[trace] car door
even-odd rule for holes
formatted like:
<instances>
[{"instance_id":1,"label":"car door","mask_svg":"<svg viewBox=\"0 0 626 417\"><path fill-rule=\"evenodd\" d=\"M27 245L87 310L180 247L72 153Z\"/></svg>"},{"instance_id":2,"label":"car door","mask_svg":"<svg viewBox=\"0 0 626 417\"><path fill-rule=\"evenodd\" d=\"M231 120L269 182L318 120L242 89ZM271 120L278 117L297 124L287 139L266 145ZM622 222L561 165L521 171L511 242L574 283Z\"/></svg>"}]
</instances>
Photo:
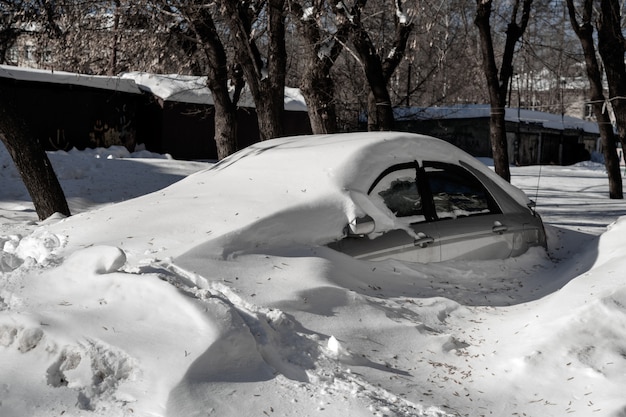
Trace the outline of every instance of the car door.
<instances>
[{"instance_id":1,"label":"car door","mask_svg":"<svg viewBox=\"0 0 626 417\"><path fill-rule=\"evenodd\" d=\"M368 190L368 197L380 213L379 222L383 216L385 221L393 225L392 230L386 232L373 238L366 236L349 236L331 246L358 259L373 260L395 259L413 262L436 262L440 260L441 256L437 229L432 212L427 210L428 198L422 198L422 184L418 184L417 177L419 166L417 162L393 165L381 173Z\"/></svg>"},{"instance_id":2,"label":"car door","mask_svg":"<svg viewBox=\"0 0 626 417\"><path fill-rule=\"evenodd\" d=\"M520 245L519 239L523 239L524 226L513 216L504 215L499 206L488 190L472 173L461 166L438 162L424 162L423 170L433 201L438 226L441 260L460 259L503 259L510 256L514 248Z\"/></svg>"}]
</instances>

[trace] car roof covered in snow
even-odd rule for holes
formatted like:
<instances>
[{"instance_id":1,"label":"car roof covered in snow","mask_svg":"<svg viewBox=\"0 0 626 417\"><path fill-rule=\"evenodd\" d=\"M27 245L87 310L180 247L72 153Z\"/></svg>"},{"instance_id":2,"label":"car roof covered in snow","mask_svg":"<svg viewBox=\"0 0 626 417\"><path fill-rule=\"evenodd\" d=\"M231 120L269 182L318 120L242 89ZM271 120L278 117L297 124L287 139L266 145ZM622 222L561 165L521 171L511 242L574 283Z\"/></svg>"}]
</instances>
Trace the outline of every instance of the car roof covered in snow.
<instances>
[{"instance_id":1,"label":"car roof covered in snow","mask_svg":"<svg viewBox=\"0 0 626 417\"><path fill-rule=\"evenodd\" d=\"M478 160L455 146L440 139L424 135L402 132L355 132L339 134L296 136L269 140L252 145L230 156L214 166L213 170L223 170L231 165L269 180L287 182L299 177L310 183L330 181L343 188L365 192L381 172L392 165L415 161L439 161L454 164L465 164L484 174L510 195L520 204L526 206L529 202L528 197L520 190L498 176L488 167ZM289 172L289 178L284 177Z\"/></svg>"}]
</instances>

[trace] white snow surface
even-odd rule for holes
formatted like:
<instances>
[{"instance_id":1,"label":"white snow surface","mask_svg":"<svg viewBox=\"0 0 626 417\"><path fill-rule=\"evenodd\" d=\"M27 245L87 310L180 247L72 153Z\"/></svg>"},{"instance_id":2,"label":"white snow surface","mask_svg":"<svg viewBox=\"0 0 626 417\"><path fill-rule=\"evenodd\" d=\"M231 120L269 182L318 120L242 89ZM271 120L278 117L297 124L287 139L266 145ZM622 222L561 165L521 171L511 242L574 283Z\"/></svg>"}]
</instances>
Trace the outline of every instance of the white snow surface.
<instances>
[{"instance_id":1,"label":"white snow surface","mask_svg":"<svg viewBox=\"0 0 626 417\"><path fill-rule=\"evenodd\" d=\"M174 101L187 103L213 105L214 102L211 91L207 86L207 76L194 76L175 74L158 74L142 72L129 72L121 74L122 79L135 82L142 90L148 91L158 97L165 101ZM304 98L299 89L291 87L285 87L284 100L284 108L288 111L307 111L307 109ZM249 89L245 87L239 100L238 105L241 107L254 108L255 104Z\"/></svg>"},{"instance_id":2,"label":"white snow surface","mask_svg":"<svg viewBox=\"0 0 626 417\"><path fill-rule=\"evenodd\" d=\"M314 242L345 219L326 218L327 209L343 201L332 180L320 181L308 188L283 189L299 196L292 210L282 210L290 197L260 201L261 192L240 201L224 201L220 196L251 179L233 163L220 187L207 163L178 161L144 151L133 155L120 148L49 153L74 215L66 220L56 216L40 222L6 151L0 144L0 416L28 416L378 416L622 416L626 414L626 225L624 201L608 199L608 182L602 166L590 163L574 166L512 167L513 182L535 200L547 226L549 251L536 248L517 258L501 261L451 262L432 264L357 261ZM260 238L273 237L271 246L244 245ZM298 185L289 178L277 178L274 192L283 184ZM208 252L205 242L230 244ZM254 221L262 215L274 220L260 224ZM293 166L307 166L306 161L293 160ZM276 229L282 223L300 227Z\"/></svg>"},{"instance_id":3,"label":"white snow surface","mask_svg":"<svg viewBox=\"0 0 626 417\"><path fill-rule=\"evenodd\" d=\"M78 85L83 86L137 94L141 94L140 90L133 80L115 76L104 76L90 75L60 71L54 71L6 65L0 65L0 77L16 80L25 81L33 81L60 84Z\"/></svg>"}]
</instances>

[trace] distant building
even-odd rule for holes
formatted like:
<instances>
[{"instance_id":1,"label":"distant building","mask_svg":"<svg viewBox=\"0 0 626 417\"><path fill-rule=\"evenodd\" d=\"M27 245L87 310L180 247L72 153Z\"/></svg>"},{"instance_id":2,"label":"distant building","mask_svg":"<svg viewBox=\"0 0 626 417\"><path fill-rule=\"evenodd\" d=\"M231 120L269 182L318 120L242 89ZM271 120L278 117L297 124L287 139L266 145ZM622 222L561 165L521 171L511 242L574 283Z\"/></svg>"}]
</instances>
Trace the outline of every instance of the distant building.
<instances>
[{"instance_id":1,"label":"distant building","mask_svg":"<svg viewBox=\"0 0 626 417\"><path fill-rule=\"evenodd\" d=\"M40 63L44 63L49 62L50 57L49 52L39 50L38 48L36 39L32 36L22 35L16 41L7 51L5 59L9 65L36 68L40 68ZM37 55L39 54L43 55L40 57Z\"/></svg>"},{"instance_id":2,"label":"distant building","mask_svg":"<svg viewBox=\"0 0 626 417\"><path fill-rule=\"evenodd\" d=\"M89 147L120 145L133 149L139 138L140 127L135 123L140 103L144 100L143 94L134 81L115 77L91 76L72 73L47 71L0 65L0 87L2 92L15 107L19 114L28 125L32 135L48 150L67 150L73 147L81 149Z\"/></svg>"},{"instance_id":3,"label":"distant building","mask_svg":"<svg viewBox=\"0 0 626 417\"><path fill-rule=\"evenodd\" d=\"M590 159L590 155L597 150L599 132L596 123L578 118L522 109L506 108L505 113L509 159L511 163L519 165L548 164L568 165L577 162ZM478 157L491 157L490 130L490 105L466 105L462 106L419 108L395 108L396 126L397 130L426 134L441 138Z\"/></svg>"},{"instance_id":4,"label":"distant building","mask_svg":"<svg viewBox=\"0 0 626 417\"><path fill-rule=\"evenodd\" d=\"M594 120L588 100L589 84L583 64L577 64L568 68L567 74L558 75L552 71L544 68L538 71L532 71L514 75L511 81L508 106L512 108L519 108L536 111L570 116L587 120Z\"/></svg>"},{"instance_id":5,"label":"distant building","mask_svg":"<svg viewBox=\"0 0 626 417\"><path fill-rule=\"evenodd\" d=\"M122 74L122 78L135 81L141 90L150 96L143 105L140 112L145 121L141 123L146 130L147 142L155 152L167 152L180 159L217 159L216 143L213 139L215 134L214 121L214 105L212 95L206 84L206 77L190 76L173 74L162 75L140 72ZM307 109L303 97L298 89L286 87L285 92L284 116L283 118L285 135L310 134L311 130ZM248 92L245 89L239 102L238 116L238 147L242 148L259 141L260 137L254 104Z\"/></svg>"},{"instance_id":6,"label":"distant building","mask_svg":"<svg viewBox=\"0 0 626 417\"><path fill-rule=\"evenodd\" d=\"M169 154L178 159L217 159L217 152L214 137L214 115L212 97L203 77L131 73L120 76L96 76L0 65L0 89L15 105L19 113L27 123L33 135L49 150L68 150L72 148L105 147L116 145L126 146L131 151L141 142L150 151ZM286 88L285 93L285 133L291 135L311 133L306 105L298 89ZM245 94L239 110L238 142L241 148L260 140L254 104Z\"/></svg>"}]
</instances>

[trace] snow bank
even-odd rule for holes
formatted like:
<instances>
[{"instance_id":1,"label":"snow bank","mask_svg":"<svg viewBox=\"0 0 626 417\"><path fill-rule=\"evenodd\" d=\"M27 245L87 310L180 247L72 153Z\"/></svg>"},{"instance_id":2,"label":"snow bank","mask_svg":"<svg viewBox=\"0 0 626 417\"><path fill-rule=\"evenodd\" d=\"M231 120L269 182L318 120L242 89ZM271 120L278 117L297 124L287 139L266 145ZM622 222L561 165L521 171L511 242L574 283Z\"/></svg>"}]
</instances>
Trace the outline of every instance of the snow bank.
<instances>
[{"instance_id":1,"label":"snow bank","mask_svg":"<svg viewBox=\"0 0 626 417\"><path fill-rule=\"evenodd\" d=\"M10 169L0 170L0 413L3 417L64 415L117 416L188 416L326 415L330 416L585 415L618 417L626 411L623 389L626 383L626 293L624 289L625 220L616 218L625 211L623 201L608 200L605 174L589 167L512 167L514 183L538 198L538 209L548 224L549 254L537 247L517 259L416 265L397 261L361 262L321 246L272 245L246 251L233 251L229 257L210 257L196 244L221 231L234 231L249 219L263 237L290 242L323 218L296 218L296 211L276 212L267 225L254 224L255 216L270 211L275 201L266 199L266 207L219 203L219 188L206 187L214 173L202 170L208 165L154 158L98 157L88 152L51 153L50 157L77 215L63 221L55 217L40 223ZM336 182L332 174L306 190L288 178L273 190L310 198ZM232 187L252 181L234 174L220 177L223 187ZM237 247L247 241L245 233L227 241ZM326 213L319 204L306 213ZM0 148L0 164L8 161ZM295 168L308 162L294 160ZM301 225L291 230L283 224Z\"/></svg>"}]
</instances>

